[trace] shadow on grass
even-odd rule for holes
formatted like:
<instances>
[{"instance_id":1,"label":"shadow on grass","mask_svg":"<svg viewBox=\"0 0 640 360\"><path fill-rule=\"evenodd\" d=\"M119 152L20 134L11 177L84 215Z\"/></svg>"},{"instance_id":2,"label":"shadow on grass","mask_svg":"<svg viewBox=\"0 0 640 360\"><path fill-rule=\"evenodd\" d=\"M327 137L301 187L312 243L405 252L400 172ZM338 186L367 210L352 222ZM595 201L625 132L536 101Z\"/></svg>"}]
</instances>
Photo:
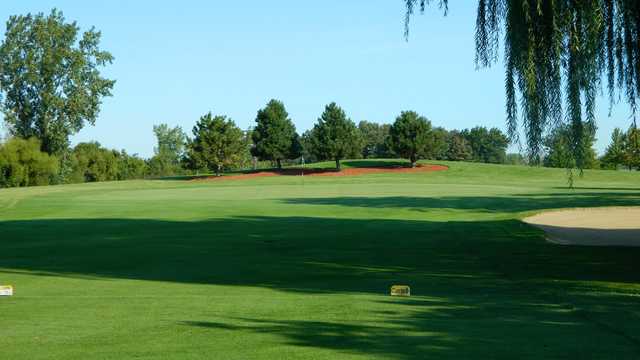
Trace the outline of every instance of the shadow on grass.
<instances>
[{"instance_id":1,"label":"shadow on grass","mask_svg":"<svg viewBox=\"0 0 640 360\"><path fill-rule=\"evenodd\" d=\"M640 278L637 265L640 249L563 247L545 243L541 232L516 220L461 222L338 219L303 217L241 217L206 221L186 222L137 219L89 219L0 221L0 274L16 272L64 276L116 278L207 284L264 287L301 295L324 294L358 294L367 296L366 313L375 315L375 319L364 322L333 320L324 313L309 314L307 318L257 318L255 312L242 319L211 318L185 319L183 325L218 331L271 333L296 346L338 350L356 354L375 354L397 359L418 359L430 355L445 357L506 357L527 353L552 356L586 353L601 355L615 347L619 359L638 350L637 335L640 326L637 297L632 294ZM390 284L410 283L414 298L384 300ZM600 322L605 329L615 323L624 336L608 331L593 330ZM611 283L627 286L612 291ZM599 342L587 340L598 333Z\"/></svg>"},{"instance_id":2,"label":"shadow on grass","mask_svg":"<svg viewBox=\"0 0 640 360\"><path fill-rule=\"evenodd\" d=\"M565 193L541 194L528 194L499 197L493 196L489 197L475 196L454 197L450 196L438 197L408 197L404 196L386 197L357 197L309 198L289 198L280 200L288 204L345 206L350 207L379 208L389 208L408 209L416 211L429 211L439 209L451 209L472 210L503 213L508 212L514 213L547 209L584 207L619 206L640 206L640 192L600 192L596 193L590 192L584 193L569 192Z\"/></svg>"},{"instance_id":3,"label":"shadow on grass","mask_svg":"<svg viewBox=\"0 0 640 360\"><path fill-rule=\"evenodd\" d=\"M338 219L303 217L241 217L227 219L187 222L135 219L89 219L0 221L0 268L51 273L210 284L258 285L287 290L309 292L359 292L384 293L391 282L406 280L419 284L431 278L466 281L471 277L479 285L483 279L504 276L529 280L535 279L594 280L625 282L640 279L640 273L633 271L632 261L640 254L640 249L593 249L552 246L545 243L541 231L515 220L465 222L461 221L439 222L423 221Z\"/></svg>"}]
</instances>

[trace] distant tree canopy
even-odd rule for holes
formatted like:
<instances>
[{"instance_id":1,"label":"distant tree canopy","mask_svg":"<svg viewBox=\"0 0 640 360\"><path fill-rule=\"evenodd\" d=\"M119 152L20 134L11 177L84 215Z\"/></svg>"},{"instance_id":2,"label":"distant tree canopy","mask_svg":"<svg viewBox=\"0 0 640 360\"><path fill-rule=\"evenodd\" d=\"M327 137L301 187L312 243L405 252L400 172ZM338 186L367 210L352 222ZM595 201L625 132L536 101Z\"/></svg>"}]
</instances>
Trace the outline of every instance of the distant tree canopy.
<instances>
[{"instance_id":1,"label":"distant tree canopy","mask_svg":"<svg viewBox=\"0 0 640 360\"><path fill-rule=\"evenodd\" d=\"M166 124L161 124L153 126L153 131L157 141L157 145L154 149L154 156L149 160L148 164L150 169L150 173L155 176L161 176L174 175L180 172L180 163L184 155L186 143L186 135L180 126L170 127Z\"/></svg>"},{"instance_id":2,"label":"distant tree canopy","mask_svg":"<svg viewBox=\"0 0 640 360\"><path fill-rule=\"evenodd\" d=\"M606 83L611 105L617 101L619 93L629 106L635 120L640 92L640 0L478 0L476 27L476 62L478 66L489 67L498 60L501 39L504 33L504 60L506 68L506 115L510 138L515 139L518 133L519 115L524 129L529 157L536 162L541 159L545 130L558 126L566 120L570 136L568 146L577 167L583 167L588 156L584 151L584 139L590 136L589 129L595 126L596 97L602 83ZM405 0L406 10L405 32L408 36L410 16L418 6L422 12L432 0ZM447 11L448 0L439 0L439 5Z\"/></svg>"},{"instance_id":3,"label":"distant tree canopy","mask_svg":"<svg viewBox=\"0 0 640 360\"><path fill-rule=\"evenodd\" d=\"M11 134L26 139L34 136L40 140L42 150L50 154L59 154L67 150L69 136L78 132L87 123L94 124L99 112L102 99L110 94L115 82L101 76L99 69L112 62L113 58L111 54L99 49L100 33L92 29L83 33L78 40L79 27L73 22L68 24L60 11L54 10L47 17L43 14L9 17L5 38L0 46L0 91L5 97L0 106Z\"/></svg>"},{"instance_id":4,"label":"distant tree canopy","mask_svg":"<svg viewBox=\"0 0 640 360\"><path fill-rule=\"evenodd\" d=\"M340 159L358 157L362 150L362 141L358 129L353 121L348 119L343 109L339 107L336 103L331 103L326 106L324 111L312 130L310 134L311 146L315 156L320 160L335 160L337 170L341 169Z\"/></svg>"},{"instance_id":5,"label":"distant tree canopy","mask_svg":"<svg viewBox=\"0 0 640 360\"><path fill-rule=\"evenodd\" d=\"M46 153L40 151L41 143L35 138L31 138L27 140L19 138L11 138L6 143L0 144L0 187L11 187L41 185L46 185L52 182L58 171L58 160L55 156L51 156Z\"/></svg>"},{"instance_id":6,"label":"distant tree canopy","mask_svg":"<svg viewBox=\"0 0 640 360\"><path fill-rule=\"evenodd\" d=\"M300 152L299 145L299 140L297 136L295 127L288 114L283 103L275 99L270 101L265 108L259 110L256 117L256 126L253 130L252 135L254 146L252 149L252 154L262 160L267 160L276 161L278 169L282 167L281 160L298 157Z\"/></svg>"},{"instance_id":7,"label":"distant tree canopy","mask_svg":"<svg viewBox=\"0 0 640 360\"><path fill-rule=\"evenodd\" d=\"M632 127L626 132L625 132L618 128L614 129L611 139L611 142L601 159L601 166L606 169L615 169L622 167L629 169L636 169L640 170L640 131L634 127Z\"/></svg>"},{"instance_id":8,"label":"distant tree canopy","mask_svg":"<svg viewBox=\"0 0 640 360\"><path fill-rule=\"evenodd\" d=\"M544 146L544 157L543 162L545 167L572 168L576 166L575 159L572 155L571 134L571 128L567 125L563 125L553 130L545 137ZM595 141L595 128L590 128L588 136L583 138L582 147L581 151L583 152L584 156L583 168L588 169L598 168L599 164L595 150L593 148Z\"/></svg>"},{"instance_id":9,"label":"distant tree canopy","mask_svg":"<svg viewBox=\"0 0 640 360\"><path fill-rule=\"evenodd\" d=\"M382 124L366 121L359 121L358 128L362 137L363 144L362 155L363 158L388 158L393 156L392 150L390 149L389 136L390 125L386 124Z\"/></svg>"},{"instance_id":10,"label":"distant tree canopy","mask_svg":"<svg viewBox=\"0 0 640 360\"><path fill-rule=\"evenodd\" d=\"M145 161L135 155L129 155L124 150L120 151L113 150L102 147L99 142L84 142L76 145L71 152L71 173L68 177L65 182L72 183L126 180L143 178L147 170Z\"/></svg>"},{"instance_id":11,"label":"distant tree canopy","mask_svg":"<svg viewBox=\"0 0 640 360\"><path fill-rule=\"evenodd\" d=\"M461 132L461 136L465 138L471 149L471 159L474 161L489 163L504 163L506 158L506 152L509 142L508 138L503 132L496 128L486 129L488 128L479 126L471 129L466 129Z\"/></svg>"},{"instance_id":12,"label":"distant tree canopy","mask_svg":"<svg viewBox=\"0 0 640 360\"><path fill-rule=\"evenodd\" d=\"M446 154L446 159L453 161L469 161L472 157L472 151L471 147L468 143L464 136L458 131L452 131L449 135L449 143Z\"/></svg>"}]
</instances>

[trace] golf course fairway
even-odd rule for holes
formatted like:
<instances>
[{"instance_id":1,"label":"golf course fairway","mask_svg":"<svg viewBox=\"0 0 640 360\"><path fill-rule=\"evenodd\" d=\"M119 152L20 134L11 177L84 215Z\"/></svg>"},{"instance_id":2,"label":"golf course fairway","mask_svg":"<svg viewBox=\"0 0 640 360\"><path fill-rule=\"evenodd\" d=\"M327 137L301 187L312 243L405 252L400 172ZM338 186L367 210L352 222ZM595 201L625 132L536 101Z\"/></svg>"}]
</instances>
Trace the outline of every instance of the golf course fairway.
<instances>
[{"instance_id":1,"label":"golf course fairway","mask_svg":"<svg viewBox=\"0 0 640 360\"><path fill-rule=\"evenodd\" d=\"M546 210L582 207L640 206L640 173L589 170L568 189L566 170L466 163L430 162L450 167L444 171L405 173L377 173L341 177L275 176L228 181L150 180L99 183L0 190L0 285L14 285L15 295L0 298L0 359L409 359L442 358L509 359L579 358L640 359L640 248L565 246L546 242L544 232L520 220ZM411 297L389 297L391 285L410 285ZM346 168L375 164L361 160L343 162Z\"/></svg>"}]
</instances>

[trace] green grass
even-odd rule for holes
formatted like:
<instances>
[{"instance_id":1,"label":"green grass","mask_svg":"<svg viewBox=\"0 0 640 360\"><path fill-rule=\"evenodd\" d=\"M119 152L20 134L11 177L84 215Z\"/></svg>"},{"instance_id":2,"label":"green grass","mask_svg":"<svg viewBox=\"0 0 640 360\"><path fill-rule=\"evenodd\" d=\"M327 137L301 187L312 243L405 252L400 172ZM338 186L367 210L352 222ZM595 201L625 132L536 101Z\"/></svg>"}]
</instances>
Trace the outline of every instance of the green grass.
<instances>
[{"instance_id":1,"label":"green grass","mask_svg":"<svg viewBox=\"0 0 640 360\"><path fill-rule=\"evenodd\" d=\"M177 180L136 181L0 190L0 284L15 284L17 296L0 299L0 359L363 359L484 358L500 359L583 358L638 359L640 353L640 248L597 248L556 246L545 242L541 232L519 221L525 215L545 209L589 206L640 205L640 173L589 171L569 190L564 170L460 163L450 163L450 171L408 174L374 174L358 177L275 177L236 181L192 182ZM392 284L410 284L411 298L393 298L387 295ZM345 162L345 166L363 166L362 162Z\"/></svg>"}]
</instances>

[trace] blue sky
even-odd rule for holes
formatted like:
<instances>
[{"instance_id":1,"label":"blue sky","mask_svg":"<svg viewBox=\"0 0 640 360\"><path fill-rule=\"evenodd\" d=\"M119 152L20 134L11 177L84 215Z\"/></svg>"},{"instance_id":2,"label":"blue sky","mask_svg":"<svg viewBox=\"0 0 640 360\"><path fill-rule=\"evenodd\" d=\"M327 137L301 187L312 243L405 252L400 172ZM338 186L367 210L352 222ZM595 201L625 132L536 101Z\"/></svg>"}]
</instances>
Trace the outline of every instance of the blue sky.
<instances>
[{"instance_id":1,"label":"blue sky","mask_svg":"<svg viewBox=\"0 0 640 360\"><path fill-rule=\"evenodd\" d=\"M188 134L200 115L209 111L230 116L242 129L252 126L257 110L273 98L282 99L299 131L311 128L326 104L335 100L354 121L366 120L384 123L392 122L401 110L414 110L428 117L434 125L452 129L482 125L504 129L504 73L501 63L490 69L475 70L474 58L475 1L454 1L446 18L435 6L412 20L410 42L403 41L404 0L334 0L312 1L286 0L260 1L131 1L23 0L5 2L0 9L0 19L7 19L10 15L49 11L54 7L63 11L67 19L77 21L82 30L94 26L103 33L102 48L111 52L116 61L103 72L117 81L113 97L105 99L97 125L87 127L73 138L73 142L96 140L110 148L122 149L145 156L152 156L154 144L152 125L162 123L181 126ZM603 151L615 126L627 128L630 123L628 110L623 104L615 107L612 116L608 118L608 102L603 98L599 103L597 150Z\"/></svg>"}]
</instances>

